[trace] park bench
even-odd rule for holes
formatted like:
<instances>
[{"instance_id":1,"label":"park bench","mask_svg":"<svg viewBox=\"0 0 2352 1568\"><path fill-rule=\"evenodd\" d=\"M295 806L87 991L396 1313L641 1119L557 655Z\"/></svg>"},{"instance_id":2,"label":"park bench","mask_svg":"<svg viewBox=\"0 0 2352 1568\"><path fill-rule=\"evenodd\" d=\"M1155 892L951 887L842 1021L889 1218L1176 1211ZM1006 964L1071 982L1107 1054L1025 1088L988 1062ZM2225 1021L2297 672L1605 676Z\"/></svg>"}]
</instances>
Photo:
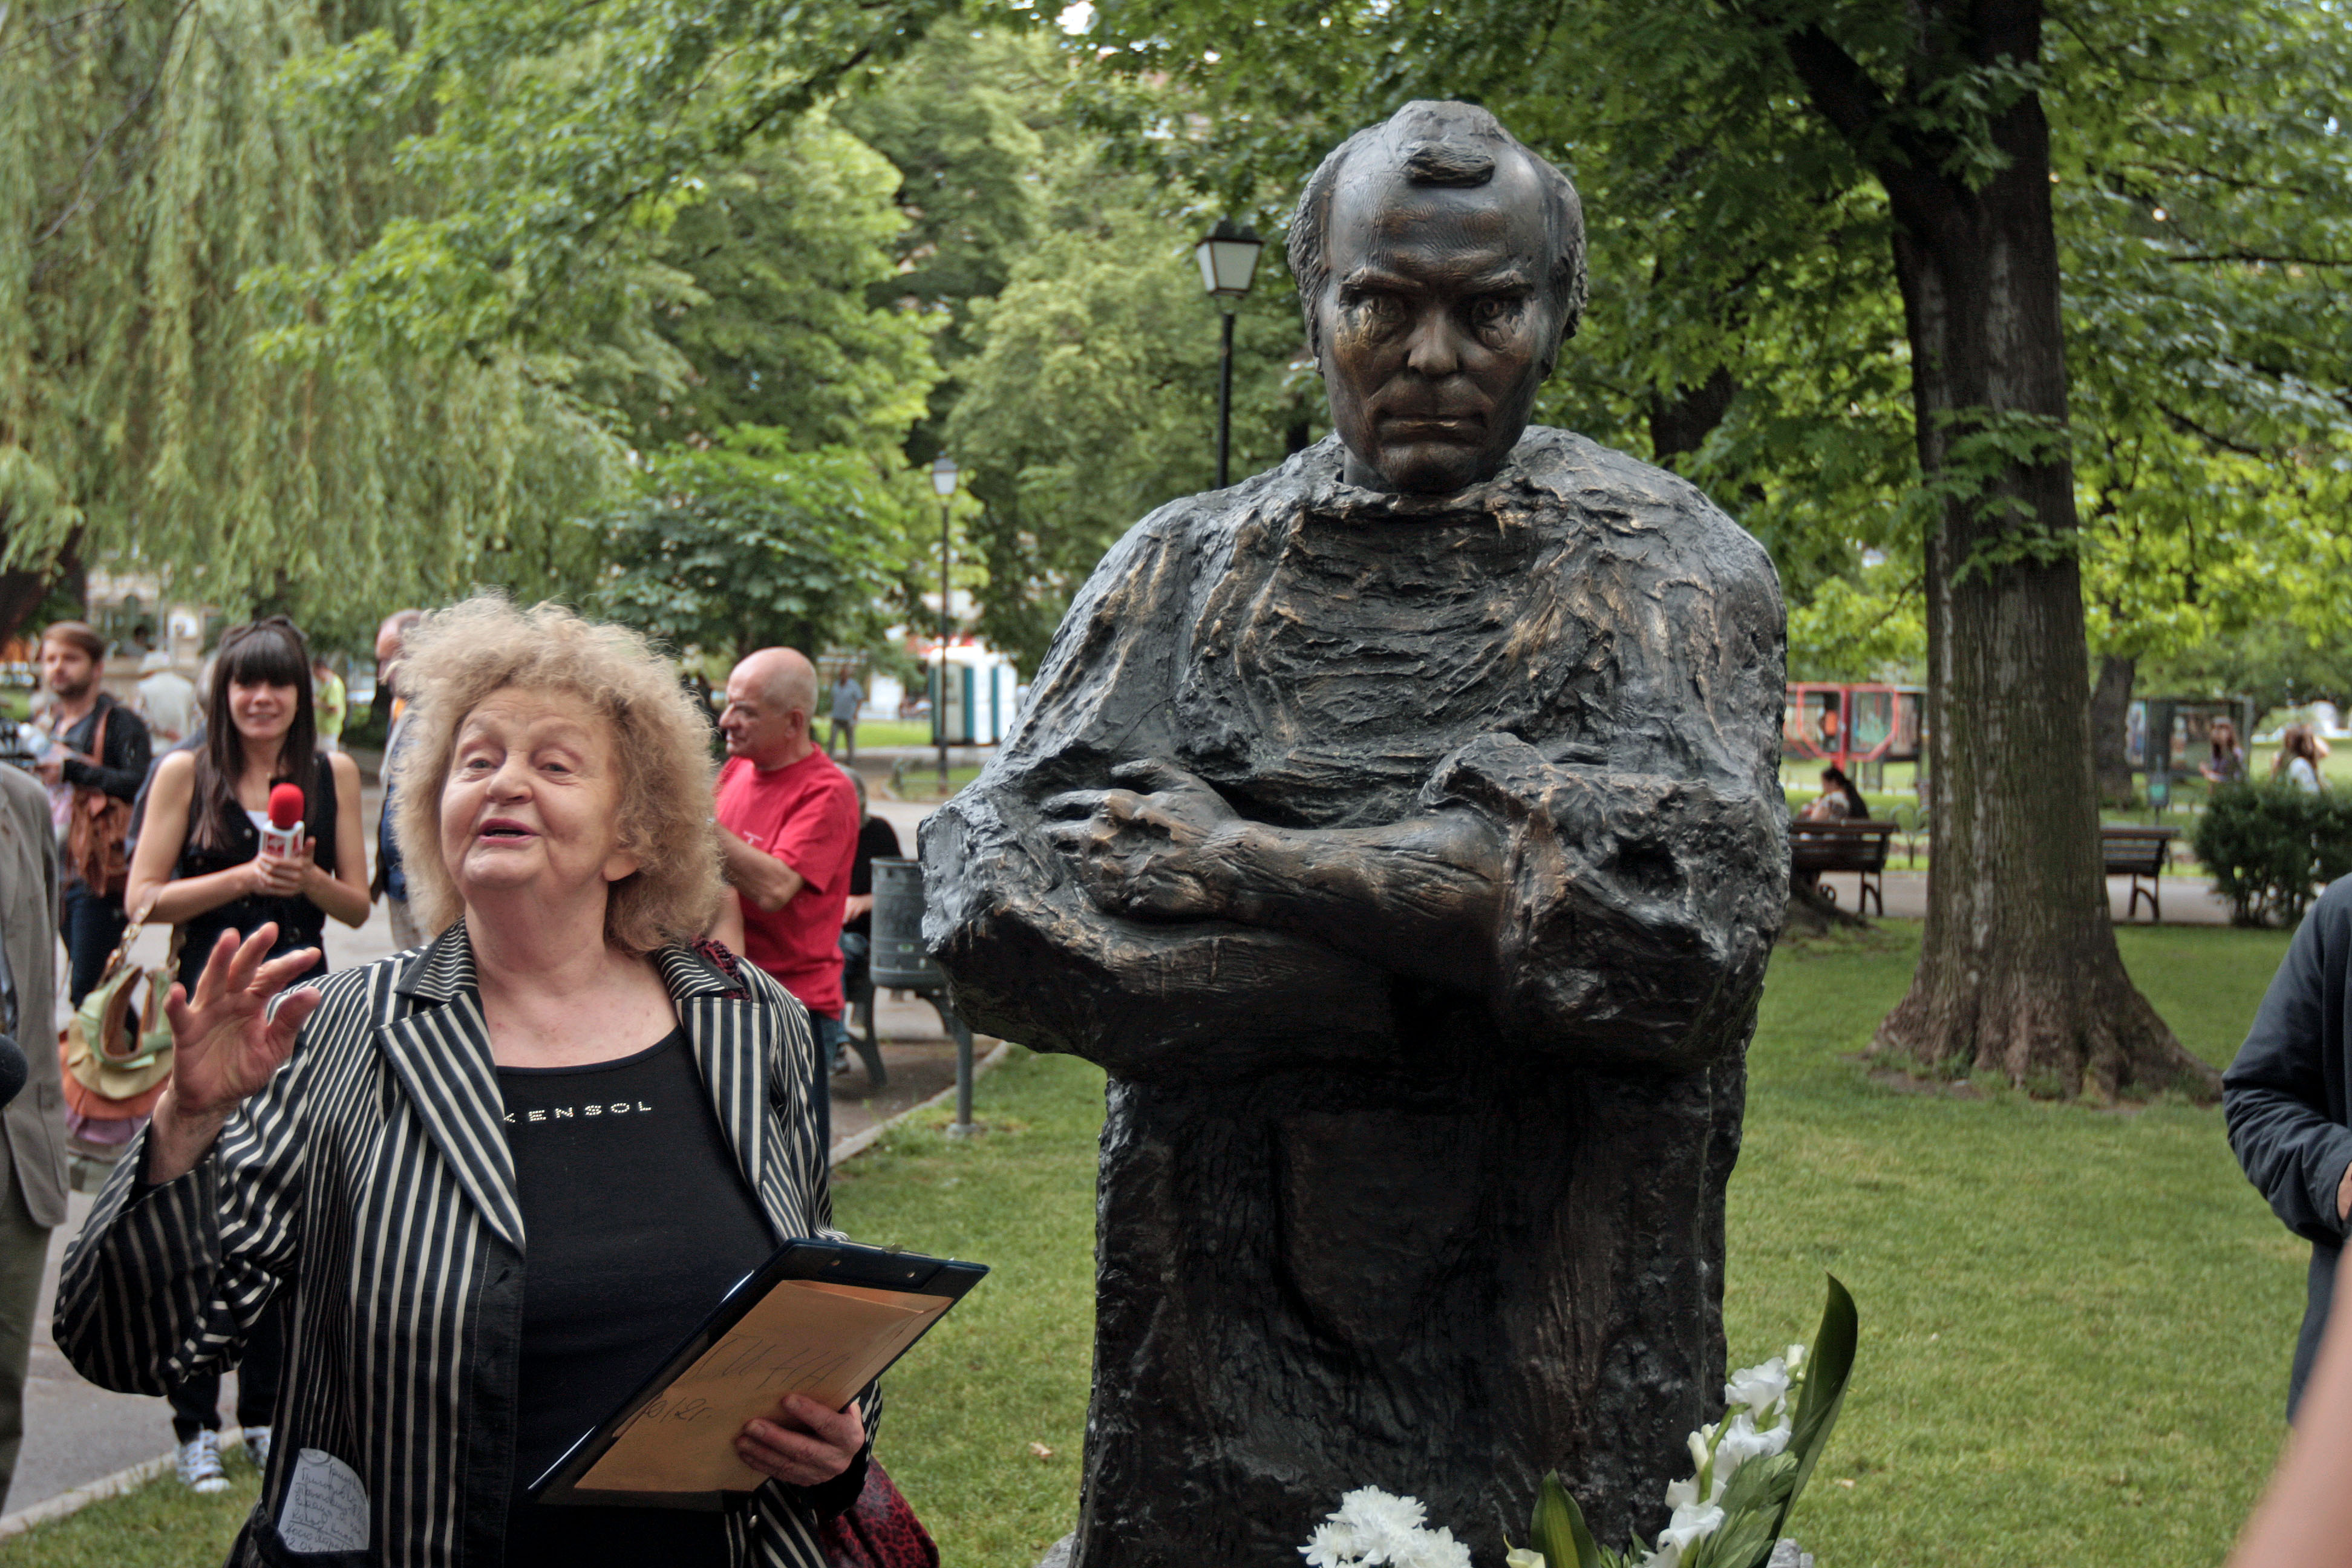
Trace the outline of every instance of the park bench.
<instances>
[{"instance_id":1,"label":"park bench","mask_svg":"<svg viewBox=\"0 0 2352 1568\"><path fill-rule=\"evenodd\" d=\"M2152 922L2161 922L2158 878L2169 854L2169 842L2179 830L2167 826L2105 826L2102 830L2104 868L2105 876L2127 876L2132 881L2126 919L2129 920L2136 912L2139 900L2145 897L2150 905Z\"/></svg>"},{"instance_id":2,"label":"park bench","mask_svg":"<svg viewBox=\"0 0 2352 1568\"><path fill-rule=\"evenodd\" d=\"M1897 825L1891 821L1856 819L1791 823L1790 832L1792 875L1851 873L1857 876L1856 913L1864 912L1866 900L1875 900L1879 914L1884 917L1883 875ZM1834 903L1834 891L1823 886L1821 892Z\"/></svg>"}]
</instances>

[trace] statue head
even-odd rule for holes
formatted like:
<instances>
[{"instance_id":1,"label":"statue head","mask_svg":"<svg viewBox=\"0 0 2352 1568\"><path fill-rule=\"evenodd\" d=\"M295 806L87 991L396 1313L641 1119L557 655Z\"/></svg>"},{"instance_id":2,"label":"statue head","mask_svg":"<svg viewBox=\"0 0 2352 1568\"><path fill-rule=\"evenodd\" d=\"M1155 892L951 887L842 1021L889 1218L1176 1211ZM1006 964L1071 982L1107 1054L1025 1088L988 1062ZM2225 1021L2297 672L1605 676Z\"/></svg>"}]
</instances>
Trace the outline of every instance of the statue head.
<instances>
[{"instance_id":1,"label":"statue head","mask_svg":"<svg viewBox=\"0 0 2352 1568\"><path fill-rule=\"evenodd\" d=\"M1287 251L1338 431L1347 447L1349 482L1391 492L1448 493L1493 476L1524 431L1537 393L1580 317L1586 293L1581 204L1567 176L1517 142L1483 108L1454 102L1414 101L1333 150L1307 182L1290 226Z\"/></svg>"}]
</instances>

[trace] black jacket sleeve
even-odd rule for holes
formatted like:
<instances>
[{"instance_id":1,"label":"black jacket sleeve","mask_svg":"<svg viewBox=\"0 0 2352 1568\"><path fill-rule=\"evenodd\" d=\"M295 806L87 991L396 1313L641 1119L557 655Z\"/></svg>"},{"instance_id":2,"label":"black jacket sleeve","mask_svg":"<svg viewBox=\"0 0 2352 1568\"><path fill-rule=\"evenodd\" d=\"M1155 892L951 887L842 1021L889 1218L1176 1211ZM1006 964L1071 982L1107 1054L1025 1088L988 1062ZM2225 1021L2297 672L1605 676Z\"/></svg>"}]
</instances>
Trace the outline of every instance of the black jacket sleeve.
<instances>
[{"instance_id":1,"label":"black jacket sleeve","mask_svg":"<svg viewBox=\"0 0 2352 1568\"><path fill-rule=\"evenodd\" d=\"M152 759L152 738L144 721L129 709L109 699L102 715L106 728L104 754L94 764L73 757L64 762L59 772L67 784L96 788L127 802L134 799L146 777Z\"/></svg>"},{"instance_id":2,"label":"black jacket sleeve","mask_svg":"<svg viewBox=\"0 0 2352 1568\"><path fill-rule=\"evenodd\" d=\"M2332 884L2309 912L2269 988L2247 1038L2223 1079L2223 1104L2231 1144L2248 1177L2289 1227L2307 1239L2332 1247L2341 1244L2348 1227L2338 1215L2336 1193L2352 1157L2352 1104L2348 1104L2344 1026L2347 968L2352 968L2352 878Z\"/></svg>"}]
</instances>

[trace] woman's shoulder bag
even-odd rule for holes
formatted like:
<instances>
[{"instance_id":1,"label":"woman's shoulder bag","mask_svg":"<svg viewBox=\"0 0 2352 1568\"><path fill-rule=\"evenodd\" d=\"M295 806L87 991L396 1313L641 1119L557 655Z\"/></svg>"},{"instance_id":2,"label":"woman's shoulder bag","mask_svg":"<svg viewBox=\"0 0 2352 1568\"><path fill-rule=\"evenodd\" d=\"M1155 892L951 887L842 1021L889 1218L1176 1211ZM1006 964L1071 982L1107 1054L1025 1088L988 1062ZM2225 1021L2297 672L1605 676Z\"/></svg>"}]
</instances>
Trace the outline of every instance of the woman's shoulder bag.
<instances>
[{"instance_id":1,"label":"woman's shoulder bag","mask_svg":"<svg viewBox=\"0 0 2352 1568\"><path fill-rule=\"evenodd\" d=\"M102 975L59 1034L62 1087L69 1110L93 1121L127 1120L149 1115L171 1080L173 1057L173 1040L163 1006L174 973L171 963L150 970L131 963L129 955L152 908L152 899L128 927Z\"/></svg>"}]
</instances>

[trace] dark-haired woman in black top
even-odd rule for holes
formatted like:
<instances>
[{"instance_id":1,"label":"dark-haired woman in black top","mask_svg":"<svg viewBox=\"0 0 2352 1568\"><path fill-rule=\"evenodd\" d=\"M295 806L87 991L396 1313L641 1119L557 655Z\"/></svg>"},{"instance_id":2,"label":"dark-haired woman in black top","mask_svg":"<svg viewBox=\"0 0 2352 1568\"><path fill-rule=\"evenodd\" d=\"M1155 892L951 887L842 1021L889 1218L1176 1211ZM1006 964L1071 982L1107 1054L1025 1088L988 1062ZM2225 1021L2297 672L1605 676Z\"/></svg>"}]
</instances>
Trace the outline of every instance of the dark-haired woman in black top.
<instances>
[{"instance_id":1,"label":"dark-haired woman in black top","mask_svg":"<svg viewBox=\"0 0 2352 1568\"><path fill-rule=\"evenodd\" d=\"M167 754L155 773L126 892L127 909L153 902L147 918L173 923L181 939L179 978L191 995L222 931L252 932L271 921L278 926L272 955L320 946L328 914L357 928L369 910L357 769L350 758L316 751L310 657L299 631L283 616L273 616L229 630L218 649L202 747ZM217 1454L220 1379L215 1372L181 1382L170 1393L180 1478L196 1491L224 1490ZM239 1384L238 1417L257 1461L266 1452L283 1335L279 1313L264 1317L246 1344ZM302 788L304 846L298 855L265 854L259 835L272 787L284 781Z\"/></svg>"},{"instance_id":2,"label":"dark-haired woman in black top","mask_svg":"<svg viewBox=\"0 0 2352 1568\"><path fill-rule=\"evenodd\" d=\"M205 743L195 751L166 754L152 785L147 819L131 866L125 904L134 910L152 897L150 918L180 927L183 983L191 987L222 931L251 931L268 921L278 924L274 953L320 946L327 915L360 927L369 910L357 768L348 757L321 755L316 748L309 654L299 632L281 616L234 628L222 640L207 700ZM259 837L272 787L288 781L304 791L302 852L284 857L264 853Z\"/></svg>"}]
</instances>

